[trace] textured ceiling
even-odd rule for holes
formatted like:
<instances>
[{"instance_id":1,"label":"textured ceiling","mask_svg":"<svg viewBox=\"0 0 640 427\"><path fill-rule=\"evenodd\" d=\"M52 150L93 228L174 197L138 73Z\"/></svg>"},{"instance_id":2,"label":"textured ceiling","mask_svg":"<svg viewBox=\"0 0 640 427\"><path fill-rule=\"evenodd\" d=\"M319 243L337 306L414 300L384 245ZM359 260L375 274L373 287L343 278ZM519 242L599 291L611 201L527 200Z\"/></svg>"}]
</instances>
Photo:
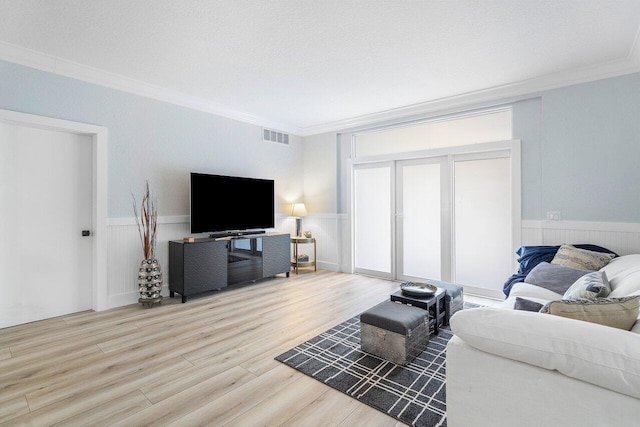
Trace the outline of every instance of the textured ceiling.
<instances>
[{"instance_id":1,"label":"textured ceiling","mask_svg":"<svg viewBox=\"0 0 640 427\"><path fill-rule=\"evenodd\" d=\"M273 123L301 132L380 112L491 89L552 75L628 61L639 64L637 40L640 23L640 0L457 0L453 1L401 0L0 0L0 41L163 88L219 110Z\"/></svg>"}]
</instances>

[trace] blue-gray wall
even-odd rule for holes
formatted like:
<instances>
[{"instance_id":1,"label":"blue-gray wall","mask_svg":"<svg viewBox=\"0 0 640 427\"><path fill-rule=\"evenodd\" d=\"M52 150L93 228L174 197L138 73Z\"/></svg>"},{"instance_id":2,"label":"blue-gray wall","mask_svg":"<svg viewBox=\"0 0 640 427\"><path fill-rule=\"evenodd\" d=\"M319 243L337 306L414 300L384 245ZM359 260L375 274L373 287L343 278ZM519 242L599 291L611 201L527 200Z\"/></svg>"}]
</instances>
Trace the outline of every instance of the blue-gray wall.
<instances>
[{"instance_id":1,"label":"blue-gray wall","mask_svg":"<svg viewBox=\"0 0 640 427\"><path fill-rule=\"evenodd\" d=\"M640 222L640 96L640 72L629 75L569 86L542 92L534 98L514 103L514 138L522 139L522 187L523 219L541 220L546 218L546 211L560 211L563 220L615 222Z\"/></svg>"},{"instance_id":2,"label":"blue-gray wall","mask_svg":"<svg viewBox=\"0 0 640 427\"><path fill-rule=\"evenodd\" d=\"M133 217L131 191L139 198L147 178L157 197L160 215L189 215L188 199L189 171L275 179L279 210L288 202L301 198L303 193L303 149L301 137L291 136L289 146L262 141L261 127L151 99L3 61L0 61L0 108L9 110L104 126L108 128L108 217ZM224 207L224 198L221 194L220 203Z\"/></svg>"},{"instance_id":3,"label":"blue-gray wall","mask_svg":"<svg viewBox=\"0 0 640 427\"><path fill-rule=\"evenodd\" d=\"M157 189L161 215L188 214L188 172L194 171L241 175L275 179L280 203L301 199L303 192L304 172L303 140L293 136L290 147L262 142L260 127L29 68L0 60L0 108L105 126L109 129L108 168L108 217L131 217L131 192L141 193L146 178ZM514 137L522 140L522 219L544 220L548 211L560 211L564 220L619 222L640 222L640 73L534 93L529 99L513 103ZM318 210L328 212L338 208L326 201L336 199L338 181L335 166L327 166L325 173L315 168L306 177L308 182L326 179L331 196L310 192L308 202L312 204L318 199ZM326 155L335 157L327 165L336 164L335 132L322 138L331 146ZM317 192L319 185L315 182L312 189Z\"/></svg>"},{"instance_id":4,"label":"blue-gray wall","mask_svg":"<svg viewBox=\"0 0 640 427\"><path fill-rule=\"evenodd\" d=\"M629 75L545 92L542 98L542 119L541 164L540 176L542 218L545 210L560 210L564 219L618 222L640 222L640 74Z\"/></svg>"}]
</instances>

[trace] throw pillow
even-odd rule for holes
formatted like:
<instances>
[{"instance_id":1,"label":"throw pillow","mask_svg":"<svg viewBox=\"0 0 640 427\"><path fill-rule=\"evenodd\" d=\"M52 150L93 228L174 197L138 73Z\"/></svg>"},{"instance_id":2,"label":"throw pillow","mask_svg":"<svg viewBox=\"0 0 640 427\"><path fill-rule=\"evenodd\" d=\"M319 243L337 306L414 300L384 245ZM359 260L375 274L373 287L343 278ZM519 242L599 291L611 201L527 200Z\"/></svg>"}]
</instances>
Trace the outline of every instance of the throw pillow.
<instances>
[{"instance_id":1,"label":"throw pillow","mask_svg":"<svg viewBox=\"0 0 640 427\"><path fill-rule=\"evenodd\" d=\"M571 300L553 301L545 305L539 312L590 322L621 329L630 330L633 326L638 318L640 303L640 296L633 296L622 298L600 298L593 300Z\"/></svg>"},{"instance_id":2,"label":"throw pillow","mask_svg":"<svg viewBox=\"0 0 640 427\"><path fill-rule=\"evenodd\" d=\"M517 297L514 305L514 309L517 310L530 311L537 312L543 308L543 304L538 303L524 298Z\"/></svg>"},{"instance_id":3,"label":"throw pillow","mask_svg":"<svg viewBox=\"0 0 640 427\"><path fill-rule=\"evenodd\" d=\"M576 280L566 291L563 296L563 300L576 299L594 299L600 297L606 297L611 291L605 271L595 271L586 274Z\"/></svg>"},{"instance_id":4,"label":"throw pillow","mask_svg":"<svg viewBox=\"0 0 640 427\"><path fill-rule=\"evenodd\" d=\"M526 283L533 284L563 295L575 281L589 272L588 270L574 268L556 264L551 264L547 262L542 262L533 268L523 281Z\"/></svg>"},{"instance_id":5,"label":"throw pillow","mask_svg":"<svg viewBox=\"0 0 640 427\"><path fill-rule=\"evenodd\" d=\"M586 250L577 248L571 245L561 245L551 262L553 264L557 264L580 269L593 270L599 270L610 262L616 255L612 253L604 253Z\"/></svg>"}]
</instances>

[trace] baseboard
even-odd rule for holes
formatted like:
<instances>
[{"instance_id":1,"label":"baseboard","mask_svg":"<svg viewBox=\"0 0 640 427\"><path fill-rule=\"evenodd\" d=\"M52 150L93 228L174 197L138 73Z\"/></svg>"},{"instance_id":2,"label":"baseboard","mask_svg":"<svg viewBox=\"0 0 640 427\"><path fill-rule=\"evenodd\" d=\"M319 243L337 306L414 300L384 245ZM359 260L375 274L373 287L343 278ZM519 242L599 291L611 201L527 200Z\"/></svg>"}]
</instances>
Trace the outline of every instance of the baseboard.
<instances>
[{"instance_id":1,"label":"baseboard","mask_svg":"<svg viewBox=\"0 0 640 427\"><path fill-rule=\"evenodd\" d=\"M465 295L469 295L500 300L504 300L504 295L502 291L481 288L468 285L463 285Z\"/></svg>"},{"instance_id":2,"label":"baseboard","mask_svg":"<svg viewBox=\"0 0 640 427\"><path fill-rule=\"evenodd\" d=\"M321 261L317 261L317 268L320 269L336 272L340 272L340 265L336 263L327 262Z\"/></svg>"},{"instance_id":3,"label":"baseboard","mask_svg":"<svg viewBox=\"0 0 640 427\"><path fill-rule=\"evenodd\" d=\"M113 295L108 296L108 309L113 308L134 304L138 303L139 296L139 292L135 291ZM169 297L169 290L168 285L164 285L161 293L163 297Z\"/></svg>"}]
</instances>

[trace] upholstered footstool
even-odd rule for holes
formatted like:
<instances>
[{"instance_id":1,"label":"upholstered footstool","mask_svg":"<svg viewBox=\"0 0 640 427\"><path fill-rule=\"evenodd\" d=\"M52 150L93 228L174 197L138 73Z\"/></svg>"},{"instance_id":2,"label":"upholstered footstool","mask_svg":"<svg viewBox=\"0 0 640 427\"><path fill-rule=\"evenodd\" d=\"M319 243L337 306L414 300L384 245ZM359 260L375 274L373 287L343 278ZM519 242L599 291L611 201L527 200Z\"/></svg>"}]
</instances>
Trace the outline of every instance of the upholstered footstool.
<instances>
[{"instance_id":1,"label":"upholstered footstool","mask_svg":"<svg viewBox=\"0 0 640 427\"><path fill-rule=\"evenodd\" d=\"M361 350L400 365L405 365L409 363L426 348L429 338L429 327L428 312L422 309L390 301L385 301L360 314L361 340Z\"/></svg>"},{"instance_id":2,"label":"upholstered footstool","mask_svg":"<svg viewBox=\"0 0 640 427\"><path fill-rule=\"evenodd\" d=\"M445 309L446 313L443 324L448 324L450 317L456 312L463 308L463 287L459 285L430 279L429 278L428 282L446 291L445 300Z\"/></svg>"}]
</instances>

